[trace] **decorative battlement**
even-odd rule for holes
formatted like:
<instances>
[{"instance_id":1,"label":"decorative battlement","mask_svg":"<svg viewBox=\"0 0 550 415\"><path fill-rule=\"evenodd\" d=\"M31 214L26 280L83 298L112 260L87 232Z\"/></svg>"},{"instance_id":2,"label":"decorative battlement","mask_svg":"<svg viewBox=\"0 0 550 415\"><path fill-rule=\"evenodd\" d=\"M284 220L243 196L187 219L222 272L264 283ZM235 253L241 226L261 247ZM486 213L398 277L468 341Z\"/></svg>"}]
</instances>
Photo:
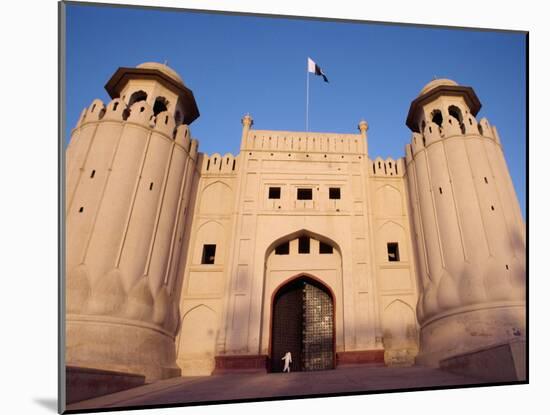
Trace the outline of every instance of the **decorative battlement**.
<instances>
[{"instance_id":1,"label":"decorative battlement","mask_svg":"<svg viewBox=\"0 0 550 415\"><path fill-rule=\"evenodd\" d=\"M243 135L241 146L242 151L248 151L253 150L257 151L306 152L330 153L347 154L366 154L366 141L361 134L341 134L309 132L301 132L266 130L249 130L248 133Z\"/></svg>"},{"instance_id":2,"label":"decorative battlement","mask_svg":"<svg viewBox=\"0 0 550 415\"><path fill-rule=\"evenodd\" d=\"M378 157L374 160L369 160L370 171L369 171L371 176L378 177L402 177L404 172L403 157L396 160L392 159L394 158L389 157L384 160L380 157Z\"/></svg>"},{"instance_id":3,"label":"decorative battlement","mask_svg":"<svg viewBox=\"0 0 550 415\"><path fill-rule=\"evenodd\" d=\"M452 116L444 116L442 121L441 126L433 122L429 122L425 125L422 133L413 132L412 137L411 144L406 146L406 157L407 163L411 161L413 156L418 152L438 141L455 136L481 136L495 141L500 145L500 138L495 127L490 125L486 118L482 118L479 123L476 120L471 114L467 114L466 118L462 123Z\"/></svg>"},{"instance_id":4,"label":"decorative battlement","mask_svg":"<svg viewBox=\"0 0 550 415\"><path fill-rule=\"evenodd\" d=\"M209 156L206 154L201 155L202 160L200 163L200 170L202 175L209 174L220 174L218 175L236 174L238 166L238 162L239 156L234 156L230 153L226 153L226 154L222 156L218 153L215 153Z\"/></svg>"},{"instance_id":5,"label":"decorative battlement","mask_svg":"<svg viewBox=\"0 0 550 415\"><path fill-rule=\"evenodd\" d=\"M101 121L127 122L139 125L143 127L149 128L175 142L182 147L192 156L196 156L198 148L198 144L197 140L191 139L189 126L185 124L176 125L176 121L174 117L170 112L166 111L161 112L155 115L150 105L144 101L138 101L129 107L119 98L115 98L105 106L102 100L98 99L93 100L89 107L83 110L77 123L75 130L89 123Z\"/></svg>"}]
</instances>

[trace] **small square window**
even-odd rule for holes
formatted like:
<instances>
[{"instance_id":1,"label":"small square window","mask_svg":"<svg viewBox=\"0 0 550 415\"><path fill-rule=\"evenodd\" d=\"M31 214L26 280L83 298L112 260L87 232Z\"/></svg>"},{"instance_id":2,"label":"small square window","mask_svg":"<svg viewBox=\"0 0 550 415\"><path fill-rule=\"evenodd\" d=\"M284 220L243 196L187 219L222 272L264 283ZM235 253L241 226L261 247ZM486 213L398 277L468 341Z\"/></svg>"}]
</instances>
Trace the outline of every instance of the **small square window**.
<instances>
[{"instance_id":1,"label":"small square window","mask_svg":"<svg viewBox=\"0 0 550 415\"><path fill-rule=\"evenodd\" d=\"M203 250L201 264L214 264L215 260L216 246L215 244L207 244L203 245Z\"/></svg>"},{"instance_id":2,"label":"small square window","mask_svg":"<svg viewBox=\"0 0 550 415\"><path fill-rule=\"evenodd\" d=\"M393 242L391 243L387 243L388 261L392 262L396 262L400 261L398 243Z\"/></svg>"},{"instance_id":3,"label":"small square window","mask_svg":"<svg viewBox=\"0 0 550 415\"><path fill-rule=\"evenodd\" d=\"M268 198L271 199L280 199L281 189L280 187L269 187L269 194Z\"/></svg>"},{"instance_id":4,"label":"small square window","mask_svg":"<svg viewBox=\"0 0 550 415\"><path fill-rule=\"evenodd\" d=\"M288 255L289 253L289 243L288 241L286 242L281 244L275 248L275 254L278 255Z\"/></svg>"},{"instance_id":5,"label":"small square window","mask_svg":"<svg viewBox=\"0 0 550 415\"><path fill-rule=\"evenodd\" d=\"M341 199L341 195L340 188L331 188L333 187L329 188L329 199Z\"/></svg>"},{"instance_id":6,"label":"small square window","mask_svg":"<svg viewBox=\"0 0 550 415\"><path fill-rule=\"evenodd\" d=\"M297 199L300 200L312 200L312 189L310 188L298 188L297 191Z\"/></svg>"},{"instance_id":7,"label":"small square window","mask_svg":"<svg viewBox=\"0 0 550 415\"><path fill-rule=\"evenodd\" d=\"M319 244L319 253L322 254L332 254L333 252L333 248L331 245L321 242Z\"/></svg>"},{"instance_id":8,"label":"small square window","mask_svg":"<svg viewBox=\"0 0 550 415\"><path fill-rule=\"evenodd\" d=\"M299 240L298 249L298 253L301 254L309 254L310 252L310 238L308 237L300 237Z\"/></svg>"}]
</instances>

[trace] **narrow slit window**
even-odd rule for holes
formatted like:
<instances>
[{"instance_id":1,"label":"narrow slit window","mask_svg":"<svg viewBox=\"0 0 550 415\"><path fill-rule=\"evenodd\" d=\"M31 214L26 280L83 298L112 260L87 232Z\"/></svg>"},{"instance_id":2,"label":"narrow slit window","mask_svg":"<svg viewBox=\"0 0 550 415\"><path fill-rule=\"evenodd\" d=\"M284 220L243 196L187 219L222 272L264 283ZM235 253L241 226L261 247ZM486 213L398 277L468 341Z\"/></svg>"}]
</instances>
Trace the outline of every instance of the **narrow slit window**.
<instances>
[{"instance_id":1,"label":"narrow slit window","mask_svg":"<svg viewBox=\"0 0 550 415\"><path fill-rule=\"evenodd\" d=\"M329 199L341 199L341 197L340 188L329 188Z\"/></svg>"},{"instance_id":2,"label":"narrow slit window","mask_svg":"<svg viewBox=\"0 0 550 415\"><path fill-rule=\"evenodd\" d=\"M153 182L151 182L149 188L150 192L153 188Z\"/></svg>"},{"instance_id":3,"label":"narrow slit window","mask_svg":"<svg viewBox=\"0 0 550 415\"><path fill-rule=\"evenodd\" d=\"M215 260L216 246L215 244L204 244L203 246L203 250L201 264L214 264Z\"/></svg>"},{"instance_id":4,"label":"narrow slit window","mask_svg":"<svg viewBox=\"0 0 550 415\"><path fill-rule=\"evenodd\" d=\"M319 244L319 253L322 254L332 254L333 252L333 248L331 245L321 242Z\"/></svg>"},{"instance_id":5,"label":"narrow slit window","mask_svg":"<svg viewBox=\"0 0 550 415\"><path fill-rule=\"evenodd\" d=\"M92 170L90 177L90 178L94 178L95 174L96 171L94 170Z\"/></svg>"},{"instance_id":6,"label":"narrow slit window","mask_svg":"<svg viewBox=\"0 0 550 415\"><path fill-rule=\"evenodd\" d=\"M487 177L484 177L484 180L486 184L488 184L488 180Z\"/></svg>"},{"instance_id":7,"label":"narrow slit window","mask_svg":"<svg viewBox=\"0 0 550 415\"><path fill-rule=\"evenodd\" d=\"M392 262L396 262L400 261L398 243L394 242L389 242L391 243L387 243L388 261Z\"/></svg>"},{"instance_id":8,"label":"narrow slit window","mask_svg":"<svg viewBox=\"0 0 550 415\"><path fill-rule=\"evenodd\" d=\"M310 252L310 238L308 237L300 237L299 240L298 249L298 253L301 254L309 254Z\"/></svg>"},{"instance_id":9,"label":"narrow slit window","mask_svg":"<svg viewBox=\"0 0 550 415\"><path fill-rule=\"evenodd\" d=\"M280 187L269 187L269 193L268 198L271 199L280 199L281 189Z\"/></svg>"},{"instance_id":10,"label":"narrow slit window","mask_svg":"<svg viewBox=\"0 0 550 415\"><path fill-rule=\"evenodd\" d=\"M79 209L79 213L82 213L84 209L84 207L80 207Z\"/></svg>"},{"instance_id":11,"label":"narrow slit window","mask_svg":"<svg viewBox=\"0 0 550 415\"><path fill-rule=\"evenodd\" d=\"M300 188L298 189L297 190L297 199L300 200L312 200L312 189L310 188Z\"/></svg>"},{"instance_id":12,"label":"narrow slit window","mask_svg":"<svg viewBox=\"0 0 550 415\"><path fill-rule=\"evenodd\" d=\"M443 192L442 193L442 189L443 188L439 187L439 193L442 194Z\"/></svg>"},{"instance_id":13,"label":"narrow slit window","mask_svg":"<svg viewBox=\"0 0 550 415\"><path fill-rule=\"evenodd\" d=\"M279 245L275 248L275 254L278 255L288 255L289 253L289 243L288 241Z\"/></svg>"},{"instance_id":14,"label":"narrow slit window","mask_svg":"<svg viewBox=\"0 0 550 415\"><path fill-rule=\"evenodd\" d=\"M495 209L493 205L491 205L491 210L494 211Z\"/></svg>"}]
</instances>

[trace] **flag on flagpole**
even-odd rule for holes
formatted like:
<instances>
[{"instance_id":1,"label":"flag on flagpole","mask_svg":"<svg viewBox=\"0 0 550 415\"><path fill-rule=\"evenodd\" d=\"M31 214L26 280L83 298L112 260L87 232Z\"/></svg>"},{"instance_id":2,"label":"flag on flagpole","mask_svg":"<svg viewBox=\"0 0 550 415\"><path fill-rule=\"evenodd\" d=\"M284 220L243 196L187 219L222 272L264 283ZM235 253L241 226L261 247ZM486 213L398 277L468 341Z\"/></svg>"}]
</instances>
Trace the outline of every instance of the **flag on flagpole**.
<instances>
[{"instance_id":1,"label":"flag on flagpole","mask_svg":"<svg viewBox=\"0 0 550 415\"><path fill-rule=\"evenodd\" d=\"M313 73L318 76L322 76L325 82L329 82L326 76L322 70L312 59L308 57L308 71L309 73Z\"/></svg>"}]
</instances>

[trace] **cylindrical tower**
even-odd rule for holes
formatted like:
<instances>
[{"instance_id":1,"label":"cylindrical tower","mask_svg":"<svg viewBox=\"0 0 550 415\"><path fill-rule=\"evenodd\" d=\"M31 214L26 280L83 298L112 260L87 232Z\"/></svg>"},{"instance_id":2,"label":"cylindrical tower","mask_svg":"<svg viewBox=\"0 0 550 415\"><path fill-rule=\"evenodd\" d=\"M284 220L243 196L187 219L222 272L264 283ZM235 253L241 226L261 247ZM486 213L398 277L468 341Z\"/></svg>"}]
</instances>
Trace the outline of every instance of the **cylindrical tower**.
<instances>
[{"instance_id":1,"label":"cylindrical tower","mask_svg":"<svg viewBox=\"0 0 550 415\"><path fill-rule=\"evenodd\" d=\"M437 79L426 85L411 105L406 124L413 132L412 143L406 147L406 173L412 209L411 221L415 239L420 292L417 313L421 329L421 348L417 362L435 367L445 358L523 337L525 328L525 239L524 224L496 130L484 118L478 123L475 117L482 106L472 88L461 86L449 79Z\"/></svg>"},{"instance_id":2,"label":"cylindrical tower","mask_svg":"<svg viewBox=\"0 0 550 415\"><path fill-rule=\"evenodd\" d=\"M178 313L179 294L172 290L179 283L173 280L184 274L175 270L181 251L186 209L190 195L188 175L193 174L197 155L197 143L190 139L189 125L199 114L193 95L176 73L164 64L146 63L134 68L119 68L105 86L113 100L106 106L97 99L82 113L67 149L66 246L66 361L68 366L107 370L144 375L148 381L179 375L180 371L175 362L175 338L179 317Z\"/></svg>"}]
</instances>

